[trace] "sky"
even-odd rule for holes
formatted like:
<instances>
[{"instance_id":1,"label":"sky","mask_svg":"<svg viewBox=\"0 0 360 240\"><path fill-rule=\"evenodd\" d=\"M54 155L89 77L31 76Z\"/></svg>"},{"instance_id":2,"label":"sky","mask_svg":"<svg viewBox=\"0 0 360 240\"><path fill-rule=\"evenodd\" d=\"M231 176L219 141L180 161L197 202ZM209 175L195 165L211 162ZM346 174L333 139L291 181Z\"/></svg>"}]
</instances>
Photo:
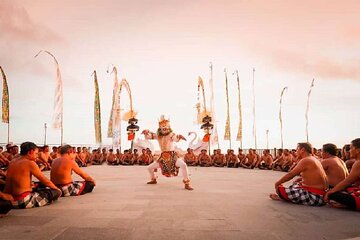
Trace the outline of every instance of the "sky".
<instances>
[{"instance_id":1,"label":"sky","mask_svg":"<svg viewBox=\"0 0 360 240\"><path fill-rule=\"evenodd\" d=\"M307 97L312 79L316 81L310 97L309 122L309 141L317 148L328 142L341 146L360 136L360 93L360 2L355 0L336 1L328 0L282 1L198 0L186 1L165 0L139 1L91 0L65 1L45 0L0 0L0 63L7 76L10 95L10 141L16 143L30 140L43 145L45 136L43 124L47 123L47 144L60 144L60 131L51 128L55 89L55 65L48 55L33 56L41 50L48 50L55 55L60 65L63 83L64 105L64 143L95 145L94 118L94 86L92 72L97 70L100 92L103 145L111 144L112 140L106 136L112 98L113 76L106 72L111 63L118 68L119 79L126 78L132 88L134 109L138 112L140 131L146 128L156 132L157 121L162 114L170 118L174 132L186 136L189 131L195 131L202 137L200 126L196 124L197 80L200 75L205 83L206 101L210 101L209 81L210 75L209 63L213 63L213 72L215 103L215 115L221 148L226 149L231 142L223 140L226 118L225 67L228 73L232 148L239 147L240 143L236 139L239 121L237 81L233 71L238 70L240 78L243 124L243 148L254 148L253 123L253 68L255 68L255 101L257 148L279 148L281 143L279 116L279 103L281 90L287 86L282 105L284 148L296 148L296 143L306 141L305 116ZM0 122L0 143L7 143L7 124ZM126 94L122 93L122 108L128 111L129 105ZM122 138L123 147L129 147L125 134ZM179 145L185 149L191 139ZM127 123L122 123L124 135ZM268 142L265 136L269 129Z\"/></svg>"}]
</instances>

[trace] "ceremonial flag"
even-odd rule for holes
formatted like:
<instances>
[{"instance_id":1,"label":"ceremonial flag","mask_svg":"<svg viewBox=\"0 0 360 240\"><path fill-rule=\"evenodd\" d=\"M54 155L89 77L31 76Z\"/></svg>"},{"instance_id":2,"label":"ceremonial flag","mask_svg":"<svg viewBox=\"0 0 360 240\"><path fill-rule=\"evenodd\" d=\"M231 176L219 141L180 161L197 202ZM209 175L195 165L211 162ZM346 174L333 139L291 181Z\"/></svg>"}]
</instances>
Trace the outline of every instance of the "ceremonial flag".
<instances>
[{"instance_id":1,"label":"ceremonial flag","mask_svg":"<svg viewBox=\"0 0 360 240\"><path fill-rule=\"evenodd\" d=\"M218 134L217 127L215 110L214 97L213 78L213 72L212 74L213 67L211 62L210 65L210 78L209 82L210 90L210 108L212 120L214 127L211 136L210 135L211 140L211 144L216 145L214 144L218 144Z\"/></svg>"},{"instance_id":2,"label":"ceremonial flag","mask_svg":"<svg viewBox=\"0 0 360 240\"><path fill-rule=\"evenodd\" d=\"M101 114L100 103L99 90L97 76L95 69L93 73L94 77L95 92L94 109L94 117L95 131L95 135L96 143L100 143L100 145L102 141L101 130Z\"/></svg>"},{"instance_id":3,"label":"ceremonial flag","mask_svg":"<svg viewBox=\"0 0 360 240\"><path fill-rule=\"evenodd\" d=\"M253 112L252 110L253 114L253 133L255 145L255 149L257 149L257 145L256 130L256 110L255 106L256 108L255 101L255 81L254 76L255 72L255 68L253 68L253 83L252 81L253 89Z\"/></svg>"},{"instance_id":4,"label":"ceremonial flag","mask_svg":"<svg viewBox=\"0 0 360 240\"><path fill-rule=\"evenodd\" d=\"M238 94L238 103L239 119L239 124L238 129L237 136L236 140L241 142L241 149L242 147L242 116L241 101L241 97L239 76L238 72L236 69L237 78Z\"/></svg>"},{"instance_id":5,"label":"ceremonial flag","mask_svg":"<svg viewBox=\"0 0 360 240\"><path fill-rule=\"evenodd\" d=\"M114 72L115 77L114 78L113 92L112 101L112 107L110 113L110 117L108 125L108 130L107 135L109 138L113 137L113 133L114 117L116 113L116 109L118 108L118 96L117 98L118 90L118 83L117 70L115 66L114 65L112 72Z\"/></svg>"},{"instance_id":6,"label":"ceremonial flag","mask_svg":"<svg viewBox=\"0 0 360 240\"><path fill-rule=\"evenodd\" d=\"M123 78L120 84L119 97L122 90L122 88L123 86L126 90L129 96L130 106L130 110L124 113L123 117L122 115L122 120L127 121L130 119L135 117L137 113L133 110L132 95L130 86L127 80Z\"/></svg>"},{"instance_id":7,"label":"ceremonial flag","mask_svg":"<svg viewBox=\"0 0 360 240\"><path fill-rule=\"evenodd\" d=\"M227 108L227 116L225 130L224 140L230 140L231 142L231 137L230 124L230 120L229 107L229 103L228 86L228 81L227 76L226 69L224 70L225 74L226 88L226 92Z\"/></svg>"},{"instance_id":8,"label":"ceremonial flag","mask_svg":"<svg viewBox=\"0 0 360 240\"><path fill-rule=\"evenodd\" d=\"M1 72L3 79L3 86L2 103L2 122L7 123L9 123L9 94L8 87L7 83L6 76L1 66L0 67Z\"/></svg>"},{"instance_id":9,"label":"ceremonial flag","mask_svg":"<svg viewBox=\"0 0 360 240\"><path fill-rule=\"evenodd\" d=\"M282 114L282 98L285 91L286 89L287 91L287 87L284 87L281 93L280 100L279 118L280 123L281 137L281 147L283 150L283 129Z\"/></svg>"},{"instance_id":10,"label":"ceremonial flag","mask_svg":"<svg viewBox=\"0 0 360 240\"><path fill-rule=\"evenodd\" d=\"M53 58L56 65L56 85L55 94L54 107L53 124L53 128L58 129L62 129L63 123L63 92L62 81L59 64L57 60L53 54L48 51L44 51L42 50L34 57L37 57L40 53L44 52L48 54ZM62 144L62 139L61 142Z\"/></svg>"},{"instance_id":11,"label":"ceremonial flag","mask_svg":"<svg viewBox=\"0 0 360 240\"><path fill-rule=\"evenodd\" d=\"M309 107L310 102L308 101L310 101L310 97L312 90L312 89L314 86L314 78L311 83L311 85L308 93L307 100L307 104L305 116L306 122L306 136L307 142L309 142L308 131L308 119L309 121L308 117Z\"/></svg>"}]
</instances>

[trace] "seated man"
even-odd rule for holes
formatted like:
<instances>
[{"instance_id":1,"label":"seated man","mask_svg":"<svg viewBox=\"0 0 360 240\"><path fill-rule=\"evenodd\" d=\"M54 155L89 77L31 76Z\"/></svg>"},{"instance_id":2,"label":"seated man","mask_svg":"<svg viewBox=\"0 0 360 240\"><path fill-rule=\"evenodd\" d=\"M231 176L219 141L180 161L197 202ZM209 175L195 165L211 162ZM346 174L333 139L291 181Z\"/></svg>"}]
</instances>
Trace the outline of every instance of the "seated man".
<instances>
[{"instance_id":1,"label":"seated man","mask_svg":"<svg viewBox=\"0 0 360 240\"><path fill-rule=\"evenodd\" d=\"M273 159L272 154L271 156L270 151L271 150L267 149L263 151L263 156L261 158L260 163L258 167L260 168L258 169L268 169L268 170L272 169Z\"/></svg>"},{"instance_id":2,"label":"seated man","mask_svg":"<svg viewBox=\"0 0 360 240\"><path fill-rule=\"evenodd\" d=\"M11 162L3 155L2 150L3 152L3 147L0 146L0 168L6 169L8 166L8 164Z\"/></svg>"},{"instance_id":3,"label":"seated man","mask_svg":"<svg viewBox=\"0 0 360 240\"><path fill-rule=\"evenodd\" d=\"M52 152L50 154L51 159L53 160L60 157L60 155L58 151L59 148L55 146L52 147Z\"/></svg>"},{"instance_id":4,"label":"seated man","mask_svg":"<svg viewBox=\"0 0 360 240\"><path fill-rule=\"evenodd\" d=\"M8 194L0 192L0 218L1 218L7 215L7 214L12 208L11 200L12 201L14 200L12 196Z\"/></svg>"},{"instance_id":5,"label":"seated man","mask_svg":"<svg viewBox=\"0 0 360 240\"><path fill-rule=\"evenodd\" d=\"M237 168L238 166L237 157L234 153L234 150L232 149L228 149L228 151L225 157L226 161L226 164L228 168Z\"/></svg>"},{"instance_id":6,"label":"seated man","mask_svg":"<svg viewBox=\"0 0 360 240\"><path fill-rule=\"evenodd\" d=\"M226 163L225 157L224 154L221 153L221 149L217 149L216 152L216 153L213 160L213 166L218 167L224 167Z\"/></svg>"},{"instance_id":7,"label":"seated man","mask_svg":"<svg viewBox=\"0 0 360 240\"><path fill-rule=\"evenodd\" d=\"M332 189L326 193L325 197L325 201L332 200L339 204L339 205L332 204L338 207L344 207L351 210L355 210L360 211L360 137L351 142L350 149L350 154L351 158L356 159L355 163L353 165L350 173L344 180L339 183Z\"/></svg>"},{"instance_id":8,"label":"seated man","mask_svg":"<svg viewBox=\"0 0 360 240\"><path fill-rule=\"evenodd\" d=\"M277 151L277 155L276 153L275 156L272 167L273 170L277 170L281 171L281 166L283 162L283 149L278 149Z\"/></svg>"},{"instance_id":9,"label":"seated man","mask_svg":"<svg viewBox=\"0 0 360 240\"><path fill-rule=\"evenodd\" d=\"M138 160L139 156L138 151L137 149L134 149L133 152L132 156L133 154L133 164L138 164Z\"/></svg>"},{"instance_id":10,"label":"seated man","mask_svg":"<svg viewBox=\"0 0 360 240\"><path fill-rule=\"evenodd\" d=\"M246 161L243 162L240 166L245 168L252 169L254 168L258 161L258 155L256 154L254 149L249 149L249 152L246 156Z\"/></svg>"},{"instance_id":11,"label":"seated man","mask_svg":"<svg viewBox=\"0 0 360 240\"><path fill-rule=\"evenodd\" d=\"M94 149L92 152L90 159L91 160L89 160L92 165L101 165L102 162L101 161L102 155L100 151L100 149Z\"/></svg>"},{"instance_id":12,"label":"seated man","mask_svg":"<svg viewBox=\"0 0 360 240\"><path fill-rule=\"evenodd\" d=\"M51 163L50 165L51 160L50 159L49 146L45 145L41 148L41 150L38 154L38 165L41 170L50 170L51 168Z\"/></svg>"},{"instance_id":13,"label":"seated man","mask_svg":"<svg viewBox=\"0 0 360 240\"><path fill-rule=\"evenodd\" d=\"M108 165L118 165L118 161L117 161L116 156L113 152L113 149L109 149L109 153L106 160Z\"/></svg>"},{"instance_id":14,"label":"seated man","mask_svg":"<svg viewBox=\"0 0 360 240\"><path fill-rule=\"evenodd\" d=\"M147 148L146 151L150 159L149 164L153 162L155 157L154 156L151 150L152 149Z\"/></svg>"},{"instance_id":15,"label":"seated man","mask_svg":"<svg viewBox=\"0 0 360 240\"><path fill-rule=\"evenodd\" d=\"M329 188L332 188L347 177L348 176L348 172L347 168L345 164L341 159L336 156L337 152L337 148L336 145L330 143L328 144L324 144L322 150L322 155L323 161L322 159L321 163L326 173L328 178Z\"/></svg>"},{"instance_id":16,"label":"seated man","mask_svg":"<svg viewBox=\"0 0 360 240\"><path fill-rule=\"evenodd\" d=\"M301 159L295 168L284 176L279 180L275 183L275 187L277 194L270 194L270 198L274 200L282 200L298 204L313 206L321 206L325 204L323 197L325 194L325 192L328 187L326 174L322 167L320 162L316 158L312 156L312 148L310 143L298 143L297 154ZM297 175L301 175L301 178L296 180L293 184L288 187L284 187L282 184L292 179Z\"/></svg>"},{"instance_id":17,"label":"seated man","mask_svg":"<svg viewBox=\"0 0 360 240\"><path fill-rule=\"evenodd\" d=\"M100 164L104 164L102 163L106 162L106 160L108 153L106 148L103 148L100 156Z\"/></svg>"},{"instance_id":18,"label":"seated man","mask_svg":"<svg viewBox=\"0 0 360 240\"><path fill-rule=\"evenodd\" d=\"M241 165L245 163L246 159L246 155L244 154L242 149L240 147L238 150L238 156L237 154L238 162L238 166L241 167Z\"/></svg>"},{"instance_id":19,"label":"seated man","mask_svg":"<svg viewBox=\"0 0 360 240\"><path fill-rule=\"evenodd\" d=\"M21 144L20 157L12 160L7 171L6 182L4 193L10 194L15 199L12 202L13 208L28 208L39 207L47 205L58 199L62 192L49 180L44 176L38 167L35 162L38 152L38 148L33 142L25 142ZM32 188L32 181L31 183L32 176L35 176L45 187Z\"/></svg>"},{"instance_id":20,"label":"seated man","mask_svg":"<svg viewBox=\"0 0 360 240\"><path fill-rule=\"evenodd\" d=\"M121 161L122 165L132 165L134 164L133 159L133 155L131 150L130 149L128 150L124 150L124 154L122 155L122 159Z\"/></svg>"},{"instance_id":21,"label":"seated man","mask_svg":"<svg viewBox=\"0 0 360 240\"><path fill-rule=\"evenodd\" d=\"M293 164L294 163L293 156L288 149L284 149L283 154L283 160L281 166L281 170L287 172L289 171Z\"/></svg>"},{"instance_id":22,"label":"seated man","mask_svg":"<svg viewBox=\"0 0 360 240\"><path fill-rule=\"evenodd\" d=\"M150 161L150 157L147 152L146 149L142 149L142 154L139 156L138 160L138 164L141 165L148 165Z\"/></svg>"},{"instance_id":23,"label":"seated man","mask_svg":"<svg viewBox=\"0 0 360 240\"><path fill-rule=\"evenodd\" d=\"M195 155L193 151L193 149L189 148L187 148L187 152L184 156L184 159L185 163L189 166L196 166L197 164L197 160Z\"/></svg>"},{"instance_id":24,"label":"seated man","mask_svg":"<svg viewBox=\"0 0 360 240\"><path fill-rule=\"evenodd\" d=\"M69 196L75 196L82 195L88 193L92 191L95 185L95 181L80 168L75 161L76 156L72 149L71 145L65 145L60 148L61 157L55 160L54 160L51 171L50 176L51 176L51 180L56 186L60 188L62 192L62 196L66 197ZM86 181L73 181L72 176L71 177L73 171Z\"/></svg>"},{"instance_id":25,"label":"seated man","mask_svg":"<svg viewBox=\"0 0 360 240\"><path fill-rule=\"evenodd\" d=\"M207 154L207 150L206 149L202 149L200 155L199 153L198 158L199 166L204 167L210 167L212 165L210 156Z\"/></svg>"}]
</instances>

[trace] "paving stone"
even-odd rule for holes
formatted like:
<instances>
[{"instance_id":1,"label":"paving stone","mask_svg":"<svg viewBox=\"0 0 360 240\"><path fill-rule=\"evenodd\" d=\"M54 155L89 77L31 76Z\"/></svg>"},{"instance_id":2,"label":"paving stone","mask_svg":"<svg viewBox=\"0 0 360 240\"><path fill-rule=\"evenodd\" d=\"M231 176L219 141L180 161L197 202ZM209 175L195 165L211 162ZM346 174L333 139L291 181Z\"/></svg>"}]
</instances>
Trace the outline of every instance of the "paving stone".
<instances>
[{"instance_id":1,"label":"paving stone","mask_svg":"<svg viewBox=\"0 0 360 240\"><path fill-rule=\"evenodd\" d=\"M268 196L274 189L274 182L285 174L280 172L240 169L190 167L194 191L184 190L181 177L167 178L159 176L157 185L146 185L149 178L146 167L140 166L125 167L121 166L104 166L85 167L84 170L96 179L97 185L92 193L77 197L61 198L52 205L40 208L21 210L12 210L7 217L0 219L0 239L99 239L152 239L156 240L167 239L254 239L277 240L314 239L329 240L352 239L360 236L360 228L359 213L325 207L309 207L270 200Z\"/></svg>"}]
</instances>

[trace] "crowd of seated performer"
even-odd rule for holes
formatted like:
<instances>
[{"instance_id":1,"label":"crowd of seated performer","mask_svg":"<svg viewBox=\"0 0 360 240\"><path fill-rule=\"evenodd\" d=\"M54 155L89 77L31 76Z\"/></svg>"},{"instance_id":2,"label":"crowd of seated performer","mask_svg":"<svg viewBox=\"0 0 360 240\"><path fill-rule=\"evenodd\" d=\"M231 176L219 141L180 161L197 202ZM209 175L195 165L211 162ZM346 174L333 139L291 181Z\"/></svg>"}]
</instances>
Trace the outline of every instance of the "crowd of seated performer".
<instances>
[{"instance_id":1,"label":"crowd of seated performer","mask_svg":"<svg viewBox=\"0 0 360 240\"><path fill-rule=\"evenodd\" d=\"M323 145L322 149L313 149L310 143L298 143L295 153L296 162L289 170L289 172L279 179L275 184L275 193L270 194L270 198L274 200L281 200L297 204L301 204L311 206L322 206L328 204L333 207L360 211L360 137L352 141L348 149L349 155L343 149L339 155L339 150L334 144L328 143ZM287 186L283 185L296 177L299 177ZM351 165L346 161L352 161ZM349 170L349 164L351 167Z\"/></svg>"},{"instance_id":2,"label":"crowd of seated performer","mask_svg":"<svg viewBox=\"0 0 360 240\"><path fill-rule=\"evenodd\" d=\"M0 182L0 217L4 216L13 208L21 209L28 208L40 207L51 204L61 196L65 197L70 196L79 196L91 192L95 186L95 181L90 176L80 169L76 161L77 154L74 148L69 145L64 145L57 149L59 154L56 158L49 161L50 155L45 146L41 148L30 142L21 143L19 155L16 151L9 151L7 147L7 154L1 156L9 156L11 153L13 156L6 165L6 171L0 170L1 181ZM80 176L85 181L73 181L72 176L73 172ZM44 175L40 169L50 169L50 180ZM32 179L34 175L40 182L33 182ZM41 164L39 164L39 156L41 156Z\"/></svg>"},{"instance_id":3,"label":"crowd of seated performer","mask_svg":"<svg viewBox=\"0 0 360 240\"><path fill-rule=\"evenodd\" d=\"M329 202L330 206L347 208L353 210L360 210L360 140L359 138L346 145L341 149L330 143L326 144L320 149L313 148L310 143L299 143L296 149L278 149L274 158L268 149L263 150L261 157L254 149L250 149L246 155L241 148L236 156L233 149L228 149L226 154L222 153L220 149L213 149L213 155L209 155L206 149L201 150L200 154L196 156L193 150L188 148L183 160L190 166L211 167L219 167L275 170L287 172L284 176L275 183L276 193L269 195L273 200L282 200L294 203L315 206L322 206ZM72 147L68 145L60 147L52 147L52 152L49 152L49 146L38 147L30 142L26 142L21 145L19 154L19 146L8 144L5 152L0 146L0 216L8 211L9 203L14 208L22 208L37 207L49 204L54 201L60 196L75 196L91 192L95 185L95 181L79 168L91 165L100 165L105 163L109 165L147 165L153 162L155 158L150 149L142 149L140 155L137 149L126 149L123 154L118 148L114 154L113 149L100 148L92 151L85 147ZM73 171L85 180L74 182L71 177ZM51 180L47 179L40 171L50 170ZM300 176L289 186L282 185L297 176ZM41 182L35 184L30 180L33 175Z\"/></svg>"}]
</instances>

